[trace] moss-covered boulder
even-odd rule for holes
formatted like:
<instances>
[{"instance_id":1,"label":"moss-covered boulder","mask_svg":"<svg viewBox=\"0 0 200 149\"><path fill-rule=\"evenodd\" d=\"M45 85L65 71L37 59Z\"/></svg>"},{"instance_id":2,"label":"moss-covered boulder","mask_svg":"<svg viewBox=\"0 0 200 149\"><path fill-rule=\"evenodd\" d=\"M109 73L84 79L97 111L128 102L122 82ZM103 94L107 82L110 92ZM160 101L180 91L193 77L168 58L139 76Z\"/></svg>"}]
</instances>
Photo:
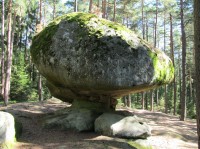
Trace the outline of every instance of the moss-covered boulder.
<instances>
[{"instance_id":1,"label":"moss-covered boulder","mask_svg":"<svg viewBox=\"0 0 200 149\"><path fill-rule=\"evenodd\" d=\"M151 89L163 84L168 83L173 79L174 73L174 69L171 60L161 51L152 47L145 41L138 37L135 33L124 26L98 17L92 14L84 13L72 13L57 18L32 39L31 53L32 59L40 72L47 80L50 91L52 95L64 101L73 102L73 99L82 100L87 100L115 105L116 103L114 99L132 92L133 93Z\"/></svg>"}]
</instances>

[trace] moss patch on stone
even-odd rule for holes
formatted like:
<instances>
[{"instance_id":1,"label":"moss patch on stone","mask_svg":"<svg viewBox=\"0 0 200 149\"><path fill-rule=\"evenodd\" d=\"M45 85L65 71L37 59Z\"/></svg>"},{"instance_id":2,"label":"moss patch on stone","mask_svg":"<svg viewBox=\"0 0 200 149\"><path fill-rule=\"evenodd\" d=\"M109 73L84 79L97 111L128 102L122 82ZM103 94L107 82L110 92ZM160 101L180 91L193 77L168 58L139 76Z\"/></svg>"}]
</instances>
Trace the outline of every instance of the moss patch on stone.
<instances>
[{"instance_id":1,"label":"moss patch on stone","mask_svg":"<svg viewBox=\"0 0 200 149\"><path fill-rule=\"evenodd\" d=\"M15 142L3 142L5 143L0 143L0 149L13 149L14 145Z\"/></svg>"},{"instance_id":2,"label":"moss patch on stone","mask_svg":"<svg viewBox=\"0 0 200 149\"><path fill-rule=\"evenodd\" d=\"M36 58L42 54L45 55L45 52L49 50L52 43L52 39L56 32L59 26L59 24L61 21L74 22L78 23L80 27L82 27L88 30L89 34L88 36L93 35L93 34L98 35L98 38L102 37L104 29L97 27L98 28L89 25L91 24L88 22L92 22L101 23L97 26L104 26L114 30L118 31L119 35L121 38L126 39L122 32L131 32L129 29L122 25L111 21L99 18L96 15L88 13L74 12L76 13L73 13L67 14L57 18L54 20L46 27L39 33L34 36L32 42L31 49L31 53L32 57ZM80 32L80 36L82 35ZM36 61L33 62L37 63Z\"/></svg>"},{"instance_id":3,"label":"moss patch on stone","mask_svg":"<svg viewBox=\"0 0 200 149\"><path fill-rule=\"evenodd\" d=\"M167 60L166 58L164 61L163 57L159 57L159 52L155 53L153 51L149 50L148 49L149 55L151 58L153 63L154 71L154 77L152 81L152 83L155 83L159 85L159 84L163 84L168 83L172 81L174 77L174 69L172 61L169 59Z\"/></svg>"},{"instance_id":4,"label":"moss patch on stone","mask_svg":"<svg viewBox=\"0 0 200 149\"><path fill-rule=\"evenodd\" d=\"M154 149L150 146L147 146L147 147L140 144L136 142L132 141L128 141L127 143L132 147L136 148L137 149Z\"/></svg>"},{"instance_id":5,"label":"moss patch on stone","mask_svg":"<svg viewBox=\"0 0 200 149\"><path fill-rule=\"evenodd\" d=\"M64 18L69 22L78 22L81 26L82 27L86 25L88 25L88 24L91 19L95 19L92 21L96 22L100 22L102 24L100 25L105 25L115 30L120 31L120 30L123 31L130 32L130 30L124 26L118 23L114 22L104 19L100 18L93 14L88 13L76 12L75 13L71 13L63 16L62 18ZM94 28L93 28L94 30L92 31L98 31Z\"/></svg>"},{"instance_id":6,"label":"moss patch on stone","mask_svg":"<svg viewBox=\"0 0 200 149\"><path fill-rule=\"evenodd\" d=\"M34 36L33 41L32 39L31 52L32 57L33 57L37 58L35 57L41 56L41 51L44 55L45 52L49 50L52 42L52 38L53 36L56 32L59 26L58 24L60 21L59 17L58 19L56 19L52 22L44 29L38 34ZM34 62L36 63L35 60Z\"/></svg>"}]
</instances>

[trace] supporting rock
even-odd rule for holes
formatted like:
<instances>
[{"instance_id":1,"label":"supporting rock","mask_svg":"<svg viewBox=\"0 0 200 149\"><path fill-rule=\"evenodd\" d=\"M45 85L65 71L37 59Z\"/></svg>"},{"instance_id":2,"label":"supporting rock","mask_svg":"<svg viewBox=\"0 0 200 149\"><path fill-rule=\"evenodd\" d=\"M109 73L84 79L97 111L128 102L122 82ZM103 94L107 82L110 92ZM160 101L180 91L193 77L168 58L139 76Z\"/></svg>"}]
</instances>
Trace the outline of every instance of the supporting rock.
<instances>
[{"instance_id":1,"label":"supporting rock","mask_svg":"<svg viewBox=\"0 0 200 149\"><path fill-rule=\"evenodd\" d=\"M128 116L126 117L121 115L109 113L104 113L104 114L98 117L95 121L95 132L103 134L103 135L114 136L125 138L138 139L138 138L143 139L144 139L151 135L151 128L145 123L143 119L139 118L136 116Z\"/></svg>"},{"instance_id":2,"label":"supporting rock","mask_svg":"<svg viewBox=\"0 0 200 149\"><path fill-rule=\"evenodd\" d=\"M44 118L43 123L44 128L58 128L64 130L69 130L67 129L75 130L79 132L88 131L94 131L94 122L95 120L101 113L91 110L87 109L80 108L76 108L70 107L72 108L63 109L59 111L58 111L52 115L48 115Z\"/></svg>"}]
</instances>

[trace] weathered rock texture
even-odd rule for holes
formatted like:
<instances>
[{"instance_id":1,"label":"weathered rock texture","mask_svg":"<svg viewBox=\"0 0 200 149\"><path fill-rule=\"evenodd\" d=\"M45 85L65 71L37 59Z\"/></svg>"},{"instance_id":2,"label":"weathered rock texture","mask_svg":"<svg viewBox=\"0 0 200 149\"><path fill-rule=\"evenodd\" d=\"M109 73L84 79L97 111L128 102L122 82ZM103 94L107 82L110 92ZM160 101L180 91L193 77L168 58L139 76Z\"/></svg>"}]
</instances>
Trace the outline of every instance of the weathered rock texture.
<instances>
[{"instance_id":1,"label":"weathered rock texture","mask_svg":"<svg viewBox=\"0 0 200 149\"><path fill-rule=\"evenodd\" d=\"M75 99L83 99L105 103L108 102L108 104L115 105L114 99L132 92L137 92L153 88L162 84L169 83L173 78L174 69L171 60L162 52L152 47L142 39L138 37L129 29L121 25L98 17L92 14L82 13L71 13L58 18L48 25L46 28L33 38L31 49L32 60L36 65L41 74L47 79L49 88L52 95L65 101L71 102Z\"/></svg>"},{"instance_id":2,"label":"weathered rock texture","mask_svg":"<svg viewBox=\"0 0 200 149\"><path fill-rule=\"evenodd\" d=\"M15 124L14 117L10 114L9 113L0 111L0 149L11 149L13 147L15 140Z\"/></svg>"},{"instance_id":3,"label":"weathered rock texture","mask_svg":"<svg viewBox=\"0 0 200 149\"><path fill-rule=\"evenodd\" d=\"M79 132L88 131L94 131L94 122L95 120L101 113L87 109L77 108L66 108L68 109L63 109L57 112L52 115L48 115L44 118L43 123L43 127L46 128L58 128L64 130L66 130L71 129Z\"/></svg>"},{"instance_id":4,"label":"weathered rock texture","mask_svg":"<svg viewBox=\"0 0 200 149\"><path fill-rule=\"evenodd\" d=\"M145 123L143 119L139 118L136 116L129 116L125 117L121 115L108 113L104 113L104 114L98 117L95 121L95 132L102 133L100 134L111 136L115 136L125 138L131 138L136 139L140 138L144 139L151 135L151 130L149 126Z\"/></svg>"}]
</instances>

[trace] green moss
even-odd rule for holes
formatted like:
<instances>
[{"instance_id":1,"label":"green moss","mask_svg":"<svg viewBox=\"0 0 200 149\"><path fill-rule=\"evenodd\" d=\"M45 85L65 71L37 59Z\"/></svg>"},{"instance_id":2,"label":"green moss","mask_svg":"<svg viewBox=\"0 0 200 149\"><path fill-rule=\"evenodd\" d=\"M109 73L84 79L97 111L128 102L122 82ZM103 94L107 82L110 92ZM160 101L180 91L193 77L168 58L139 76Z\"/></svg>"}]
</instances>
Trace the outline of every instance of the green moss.
<instances>
[{"instance_id":1,"label":"green moss","mask_svg":"<svg viewBox=\"0 0 200 149\"><path fill-rule=\"evenodd\" d=\"M14 147L15 142L5 142L1 144L0 142L0 149L13 149Z\"/></svg>"},{"instance_id":2,"label":"green moss","mask_svg":"<svg viewBox=\"0 0 200 149\"><path fill-rule=\"evenodd\" d=\"M147 147L133 141L128 141L128 144L132 147L136 148L137 149L154 149L150 146L147 146Z\"/></svg>"},{"instance_id":3,"label":"green moss","mask_svg":"<svg viewBox=\"0 0 200 149\"><path fill-rule=\"evenodd\" d=\"M87 13L75 12L77 13L72 13L68 14L65 16L65 20L67 20L69 22L78 22L81 26L82 24L82 28L84 24L85 26L89 21L89 20L93 18L97 18L97 16L93 14Z\"/></svg>"},{"instance_id":4,"label":"green moss","mask_svg":"<svg viewBox=\"0 0 200 149\"><path fill-rule=\"evenodd\" d=\"M146 47L146 48L151 59L153 63L154 73L154 78L152 80L152 84L164 84L168 83L172 81L174 77L174 67L172 61L161 51L153 47L148 43L144 40L140 38L142 46ZM165 56L167 57L164 57Z\"/></svg>"},{"instance_id":5,"label":"green moss","mask_svg":"<svg viewBox=\"0 0 200 149\"><path fill-rule=\"evenodd\" d=\"M157 51L155 52L149 49L148 51L149 55L151 58L153 63L154 71L154 77L152 81L152 83L161 84L163 84L168 83L172 81L174 77L174 69L172 61L169 58L167 61L167 58L165 59L159 55L163 55L160 53L162 52L155 49Z\"/></svg>"},{"instance_id":6,"label":"green moss","mask_svg":"<svg viewBox=\"0 0 200 149\"><path fill-rule=\"evenodd\" d=\"M34 37L32 41L31 50L31 54L33 58L33 60L38 58L42 52L44 56L45 54L45 52L49 50L52 43L52 38L53 36L56 32L59 26L59 23L63 20L70 22L74 22L78 23L80 27L87 29L85 30L83 30L84 33L80 32L79 35L80 37L84 37L86 32L85 31L87 30L88 32L88 36L95 34L98 38L102 37L103 35L104 29L100 28L99 26L103 26L104 25L110 28L118 31L118 33L121 37L121 38L125 39L122 32L131 32L129 29L124 26L120 24L103 19L99 18L95 15L94 14L77 12L75 13L73 13L67 14L57 18L54 20L45 28L39 33L36 35ZM88 25L91 19L94 19L93 22L100 23L98 26L98 27L99 28L88 26Z\"/></svg>"},{"instance_id":7,"label":"green moss","mask_svg":"<svg viewBox=\"0 0 200 149\"><path fill-rule=\"evenodd\" d=\"M52 38L53 36L56 32L58 28L58 24L59 22L58 20L56 21L51 23L43 30L33 38L31 48L31 53L32 57L37 58L39 55L40 57L40 53L41 51L44 55L44 53L49 50L52 42Z\"/></svg>"},{"instance_id":8,"label":"green moss","mask_svg":"<svg viewBox=\"0 0 200 149\"><path fill-rule=\"evenodd\" d=\"M100 18L99 19L96 15L88 13L77 12L73 13L72 13L65 16L65 19L69 22L78 22L82 27L88 24L91 19L95 19L94 22L97 21L95 22L99 22L102 24L100 25L105 25L109 27L118 31L123 31L130 32L130 30L124 26L118 23L113 22L105 19ZM95 30L94 28L93 32L94 31L100 32L104 30Z\"/></svg>"}]
</instances>

